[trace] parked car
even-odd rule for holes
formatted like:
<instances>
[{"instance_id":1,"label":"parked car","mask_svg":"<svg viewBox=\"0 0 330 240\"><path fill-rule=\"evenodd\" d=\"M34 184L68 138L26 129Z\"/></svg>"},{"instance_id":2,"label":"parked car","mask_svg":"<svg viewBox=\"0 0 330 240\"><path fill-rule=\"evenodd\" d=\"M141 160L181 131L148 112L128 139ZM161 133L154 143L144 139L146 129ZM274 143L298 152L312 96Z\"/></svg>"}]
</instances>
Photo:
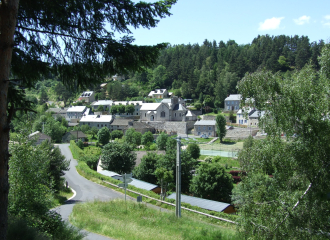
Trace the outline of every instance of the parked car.
<instances>
[{"instance_id":1,"label":"parked car","mask_svg":"<svg viewBox=\"0 0 330 240\"><path fill-rule=\"evenodd\" d=\"M208 139L209 138L206 134L202 134L201 136L200 134L200 138Z\"/></svg>"}]
</instances>

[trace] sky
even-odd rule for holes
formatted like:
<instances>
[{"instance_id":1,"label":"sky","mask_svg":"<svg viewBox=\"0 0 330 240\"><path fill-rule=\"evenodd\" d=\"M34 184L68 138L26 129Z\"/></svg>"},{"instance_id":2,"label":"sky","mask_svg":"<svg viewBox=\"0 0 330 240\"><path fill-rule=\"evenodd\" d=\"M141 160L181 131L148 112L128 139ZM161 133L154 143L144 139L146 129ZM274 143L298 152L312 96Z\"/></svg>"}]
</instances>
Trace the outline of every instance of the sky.
<instances>
[{"instance_id":1,"label":"sky","mask_svg":"<svg viewBox=\"0 0 330 240\"><path fill-rule=\"evenodd\" d=\"M131 29L137 45L154 45L158 43L167 42L173 45L194 43L202 44L205 39L219 43L221 41L235 40L237 44L249 44L256 36L269 34L270 36L285 35L292 36L296 35L303 36L308 36L311 42L323 39L326 43L330 43L330 0L279 0L275 1L257 0L225 0L179 0L176 4L172 6L171 12L171 16L160 20L156 28L149 29ZM143 0L149 2L154 2L151 0Z\"/></svg>"}]
</instances>

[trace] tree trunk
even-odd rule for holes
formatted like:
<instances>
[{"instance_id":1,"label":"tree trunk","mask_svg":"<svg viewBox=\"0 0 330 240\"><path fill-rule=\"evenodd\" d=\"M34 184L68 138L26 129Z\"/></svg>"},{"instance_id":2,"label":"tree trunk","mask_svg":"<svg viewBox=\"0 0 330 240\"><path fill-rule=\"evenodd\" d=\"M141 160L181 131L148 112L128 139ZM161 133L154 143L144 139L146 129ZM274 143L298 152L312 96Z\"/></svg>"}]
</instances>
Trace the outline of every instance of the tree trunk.
<instances>
[{"instance_id":1,"label":"tree trunk","mask_svg":"<svg viewBox=\"0 0 330 240\"><path fill-rule=\"evenodd\" d=\"M8 175L8 167L9 154L8 150L9 138L9 121L7 113L7 96L9 83L10 71L13 47L14 45L14 35L19 2L19 0L3 0L0 4L0 240L5 240L7 235L8 217L7 209L8 207L8 194L9 190Z\"/></svg>"}]
</instances>

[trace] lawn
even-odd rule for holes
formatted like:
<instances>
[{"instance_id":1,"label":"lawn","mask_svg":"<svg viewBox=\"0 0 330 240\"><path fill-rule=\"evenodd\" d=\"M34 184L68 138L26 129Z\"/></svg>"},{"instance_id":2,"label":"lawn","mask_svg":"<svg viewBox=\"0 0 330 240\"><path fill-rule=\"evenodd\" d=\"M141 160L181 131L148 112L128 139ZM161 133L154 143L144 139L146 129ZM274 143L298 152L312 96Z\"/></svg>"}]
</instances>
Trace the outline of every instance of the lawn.
<instances>
[{"instance_id":1,"label":"lawn","mask_svg":"<svg viewBox=\"0 0 330 240\"><path fill-rule=\"evenodd\" d=\"M243 142L228 142L220 143L218 138L214 143L210 144L201 144L199 145L200 149L207 150L212 150L223 151L232 152L232 151L236 152L242 149L243 149Z\"/></svg>"},{"instance_id":2,"label":"lawn","mask_svg":"<svg viewBox=\"0 0 330 240\"><path fill-rule=\"evenodd\" d=\"M233 170L237 170L237 168L240 168L240 165L238 160L230 157L220 157L219 155L218 163L220 163L226 170L227 171ZM205 159L209 157L213 158L213 156L201 155L199 159L200 160L204 161Z\"/></svg>"},{"instance_id":3,"label":"lawn","mask_svg":"<svg viewBox=\"0 0 330 240\"><path fill-rule=\"evenodd\" d=\"M122 200L117 199L112 201L106 202L94 201L75 205L69 219L72 224L76 226L111 238L118 239L134 240L137 239L151 240L155 239L159 240L164 239L199 239L203 240L214 239L238 239L234 225L232 228L219 226L216 223L212 224L203 221L203 217L199 215L192 217L188 214L183 213L180 219L176 218L174 211L162 211L147 207L144 203L138 203L130 201L126 202Z\"/></svg>"}]
</instances>

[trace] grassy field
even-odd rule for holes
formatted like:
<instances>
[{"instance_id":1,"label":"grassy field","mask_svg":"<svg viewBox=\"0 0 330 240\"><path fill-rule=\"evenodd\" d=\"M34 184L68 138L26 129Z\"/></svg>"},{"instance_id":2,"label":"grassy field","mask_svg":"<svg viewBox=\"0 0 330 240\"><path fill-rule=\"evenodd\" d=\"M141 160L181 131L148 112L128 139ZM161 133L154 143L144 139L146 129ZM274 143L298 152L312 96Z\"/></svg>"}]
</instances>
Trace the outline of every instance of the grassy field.
<instances>
[{"instance_id":1,"label":"grassy field","mask_svg":"<svg viewBox=\"0 0 330 240\"><path fill-rule=\"evenodd\" d=\"M243 149L243 142L231 142L219 143L219 140L216 140L214 143L210 144L201 144L199 145L200 149L207 150L227 151L230 152L235 151L235 152L240 150Z\"/></svg>"},{"instance_id":2,"label":"grassy field","mask_svg":"<svg viewBox=\"0 0 330 240\"><path fill-rule=\"evenodd\" d=\"M145 205L130 201L116 200L108 202L103 202L97 201L80 204L75 205L69 221L74 225L92 232L98 233L112 238L129 240L142 239L147 240L155 239L159 240L164 239L190 239L195 240L199 239L203 240L214 239L239 239L234 228L227 228L204 222L202 217L196 215L192 216L183 214L181 219L177 219L173 211L166 212L146 207Z\"/></svg>"},{"instance_id":3,"label":"grassy field","mask_svg":"<svg viewBox=\"0 0 330 240\"><path fill-rule=\"evenodd\" d=\"M239 161L230 157L221 157L219 161L218 162L229 171L232 170L238 170L236 169L241 167L240 166ZM200 160L206 160L204 159L210 157L214 158L212 156L202 155L201 155L199 159Z\"/></svg>"}]
</instances>

